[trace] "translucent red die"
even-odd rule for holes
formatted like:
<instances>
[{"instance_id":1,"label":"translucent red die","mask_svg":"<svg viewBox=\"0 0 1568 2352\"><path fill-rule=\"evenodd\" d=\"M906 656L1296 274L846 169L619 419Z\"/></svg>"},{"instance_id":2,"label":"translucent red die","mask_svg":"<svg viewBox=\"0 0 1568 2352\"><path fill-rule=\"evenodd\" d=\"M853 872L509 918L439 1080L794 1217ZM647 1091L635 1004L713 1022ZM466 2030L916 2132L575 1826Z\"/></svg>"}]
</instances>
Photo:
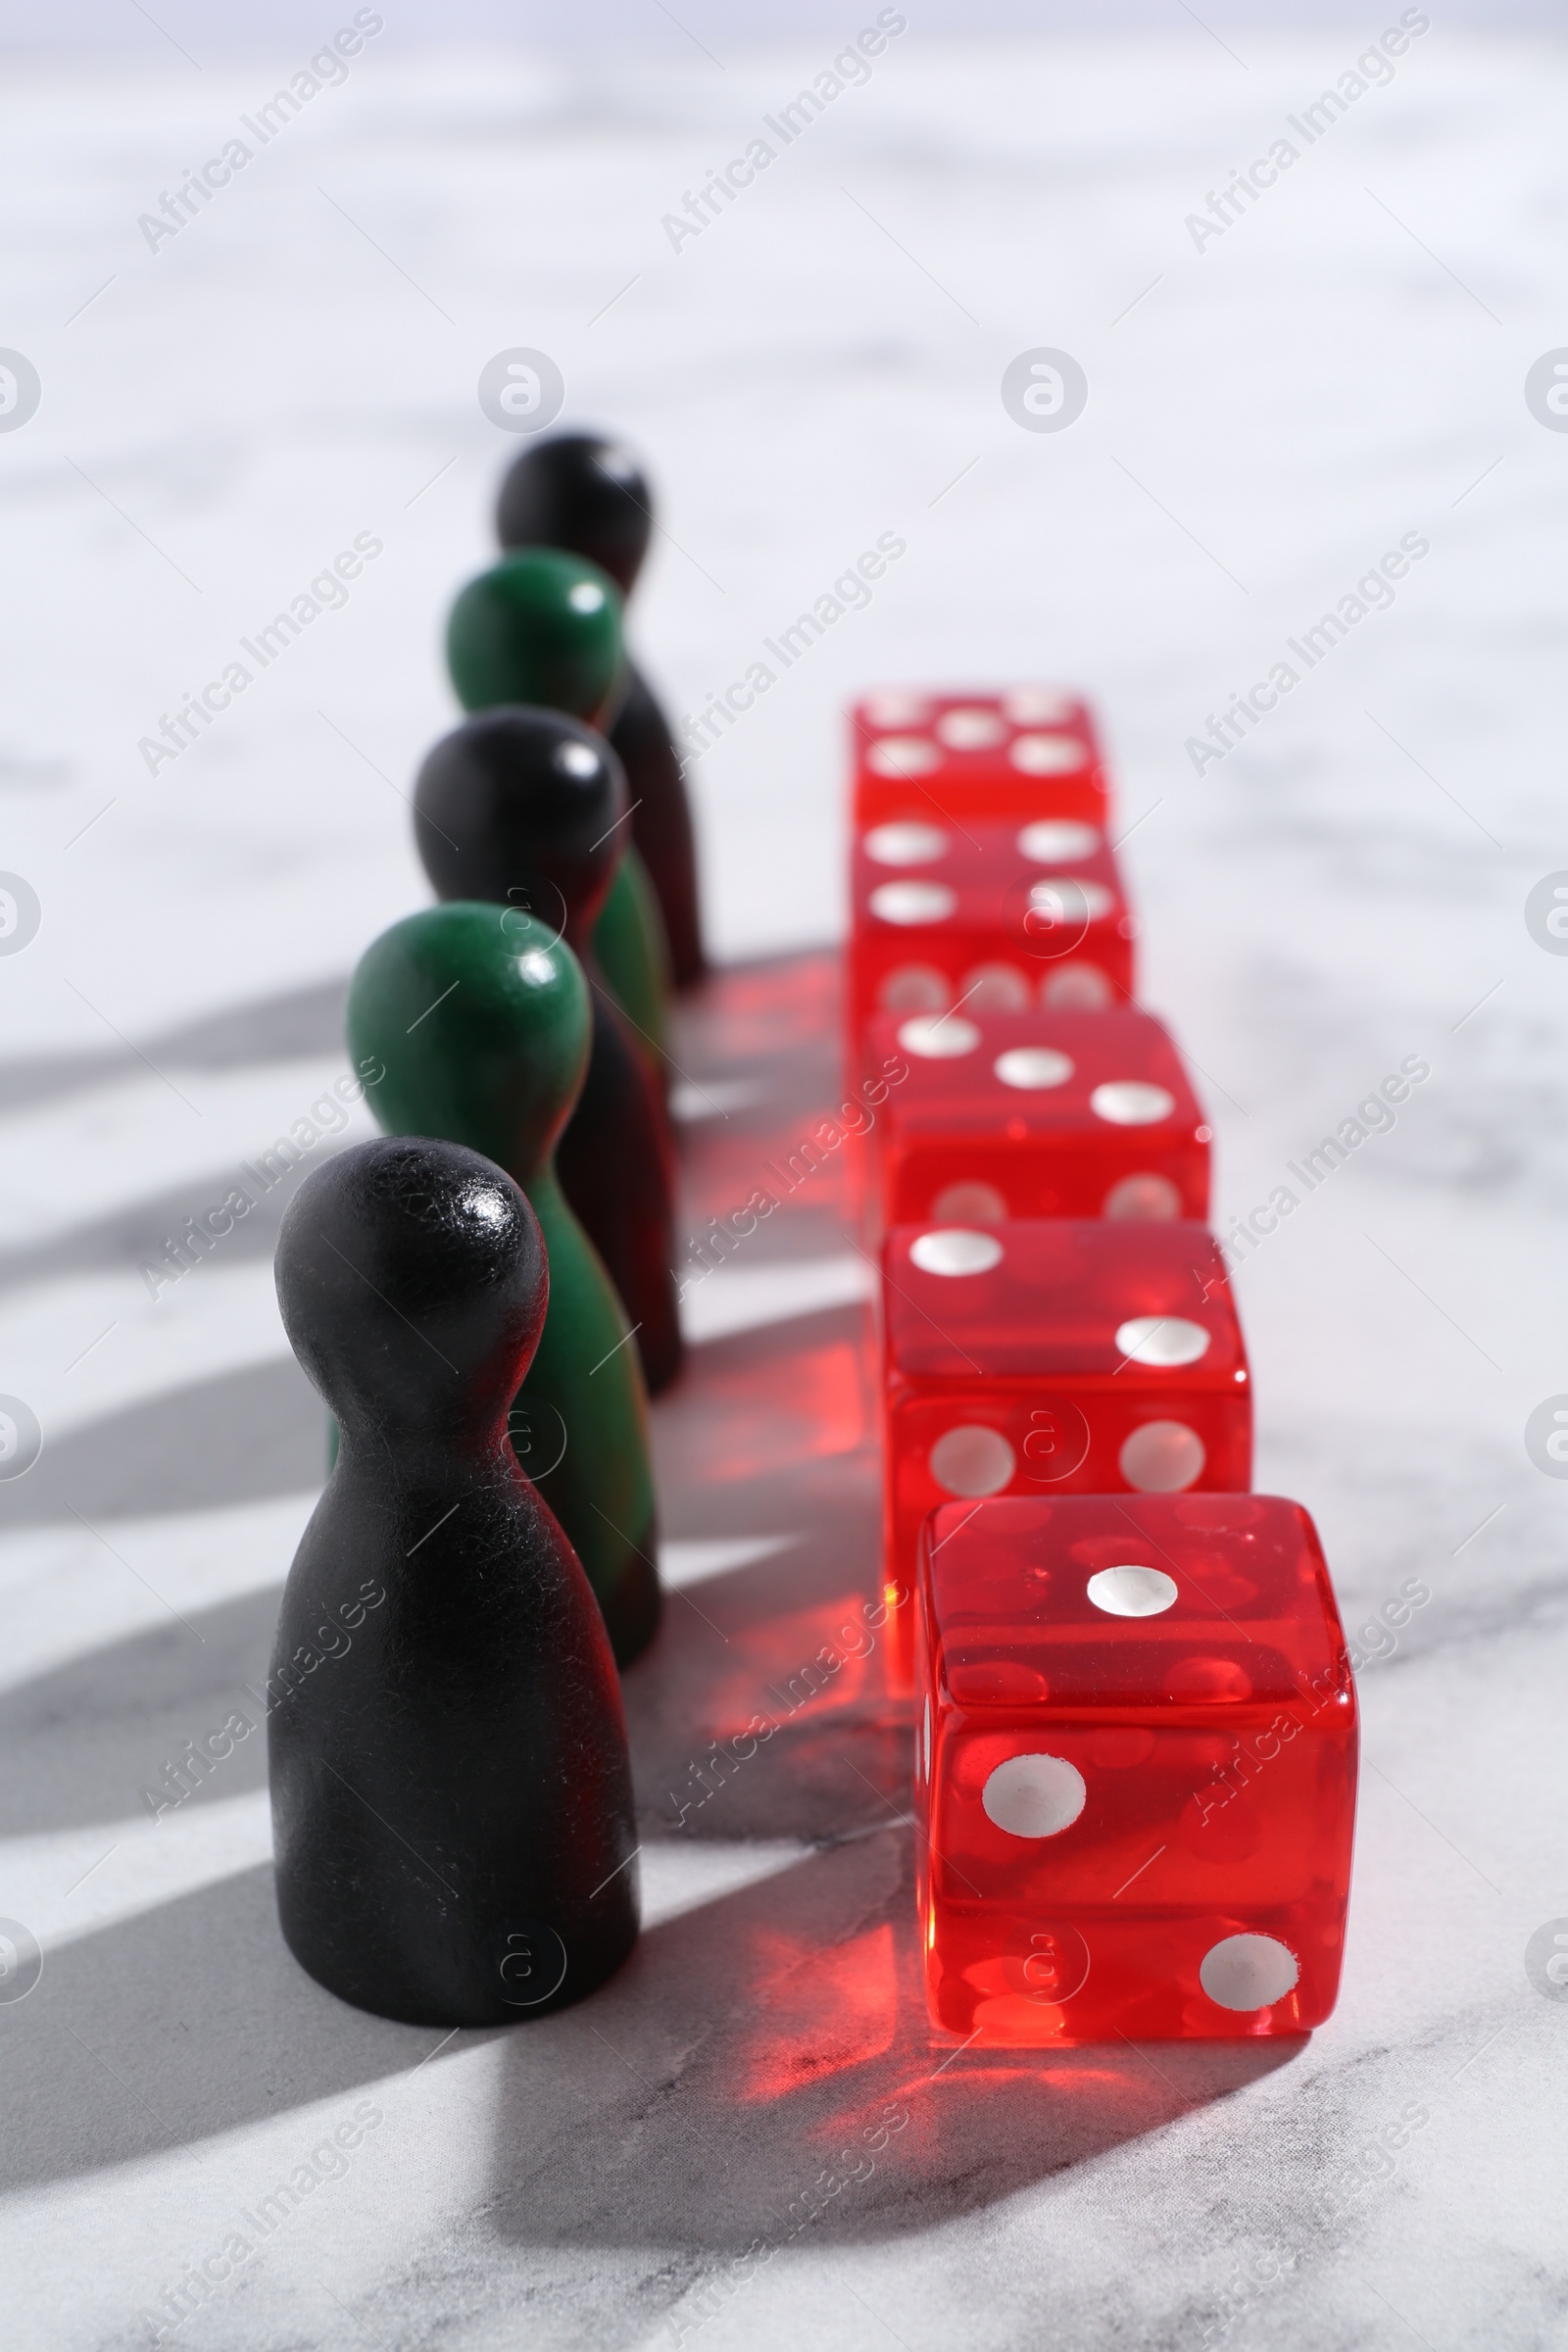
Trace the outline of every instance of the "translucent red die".
<instances>
[{"instance_id":1,"label":"translucent red die","mask_svg":"<svg viewBox=\"0 0 1568 2352\"><path fill-rule=\"evenodd\" d=\"M998 2043L1046 2044L1116 2038L1254 2036L1298 2033L1323 2022L1337 1999L1349 1881L1357 1764L1356 1702L1337 1606L1315 1528L1299 1505L1272 1496L1197 1494L1000 1499L943 1506L925 1523L920 1545L916 1672L916 1799L920 1925L931 2017L942 2030Z\"/></svg>"},{"instance_id":2,"label":"translucent red die","mask_svg":"<svg viewBox=\"0 0 1568 2352\"><path fill-rule=\"evenodd\" d=\"M1250 1484L1252 1416L1248 1365L1231 1288L1217 1245L1201 1224L1045 1220L983 1227L916 1226L894 1229L883 1252L885 1558L895 1582L912 1592L920 1526L931 1510L953 1499L1057 1492L1101 1494L1246 1489Z\"/></svg>"},{"instance_id":3,"label":"translucent red die","mask_svg":"<svg viewBox=\"0 0 1568 2352\"><path fill-rule=\"evenodd\" d=\"M883 1111L875 1182L882 1226L930 1220L956 1224L1065 1216L1139 1221L1207 1216L1210 1133L1173 1042L1156 1018L1133 1008L1100 1012L975 1012L967 1007L948 1014L879 1015L868 1029L868 1063L897 1072Z\"/></svg>"},{"instance_id":4,"label":"translucent red die","mask_svg":"<svg viewBox=\"0 0 1568 2352\"><path fill-rule=\"evenodd\" d=\"M867 1021L878 1011L904 1014L1022 1010L1037 1006L1101 1010L1129 1001L1133 993L1135 932L1115 860L1100 827L1083 820L1053 817L1017 825L975 819L949 826L931 819L878 824L857 839L852 858L848 1010L851 1042L858 1054Z\"/></svg>"},{"instance_id":5,"label":"translucent red die","mask_svg":"<svg viewBox=\"0 0 1568 2352\"><path fill-rule=\"evenodd\" d=\"M852 816L857 833L888 821L914 819L939 822L990 817L1022 823L1033 817L1081 817L1102 828L1107 812L1107 785L1091 716L1082 700L1057 686L1017 686L1004 691L967 694L890 688L868 695L849 710L854 774Z\"/></svg>"}]
</instances>

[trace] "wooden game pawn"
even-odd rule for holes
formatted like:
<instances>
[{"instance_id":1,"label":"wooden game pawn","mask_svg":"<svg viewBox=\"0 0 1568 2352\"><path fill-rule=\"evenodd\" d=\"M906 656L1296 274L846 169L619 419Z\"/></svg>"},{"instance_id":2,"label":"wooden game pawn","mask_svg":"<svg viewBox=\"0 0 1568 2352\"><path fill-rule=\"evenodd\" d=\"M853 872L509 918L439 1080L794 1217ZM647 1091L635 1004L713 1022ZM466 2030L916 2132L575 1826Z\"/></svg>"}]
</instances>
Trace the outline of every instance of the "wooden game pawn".
<instances>
[{"instance_id":1,"label":"wooden game pawn","mask_svg":"<svg viewBox=\"0 0 1568 2352\"><path fill-rule=\"evenodd\" d=\"M534 440L508 469L497 505L497 536L504 549L535 545L568 549L599 565L629 599L642 566L653 530L653 493L639 463L622 444L602 435L562 433ZM662 910L675 986L684 989L706 972L693 821L680 764L667 721L644 676L627 657L624 695L606 732L625 766L635 809L631 821L635 845Z\"/></svg>"},{"instance_id":2,"label":"wooden game pawn","mask_svg":"<svg viewBox=\"0 0 1568 2352\"><path fill-rule=\"evenodd\" d=\"M508 1409L533 1354L545 1316L547 1265L537 1219L514 1180L474 1152L427 1139L384 1138L357 1146L311 1173L285 1213L275 1257L279 1300L290 1344L341 1427L340 1456L303 1537L284 1591L272 1665L269 1740L278 1909L284 1937L301 1965L339 1997L389 2018L469 2028L537 2016L588 1994L619 1966L637 1937L636 1835L624 1722L611 1645L586 1577L554 1516L522 1473L507 1438Z\"/></svg>"},{"instance_id":3,"label":"wooden game pawn","mask_svg":"<svg viewBox=\"0 0 1568 2352\"><path fill-rule=\"evenodd\" d=\"M416 841L427 874L441 900L493 900L563 933L583 967L591 995L592 1038L587 1079L558 1149L557 1165L564 1192L602 1258L631 1318L650 1395L676 1376L683 1354L674 1283L673 1153L661 1092L602 976L594 950L593 927L616 862L618 830L627 808L624 773L602 736L555 710L502 709L477 714L440 740L425 759L415 790Z\"/></svg>"},{"instance_id":4,"label":"wooden game pawn","mask_svg":"<svg viewBox=\"0 0 1568 2352\"><path fill-rule=\"evenodd\" d=\"M600 728L608 726L625 690L619 592L612 578L594 563L560 547L535 545L514 551L466 584L454 603L445 635L449 673L466 711L516 705L559 710ZM670 953L659 902L635 851L633 809L617 835L615 867L595 926L607 975L662 1083Z\"/></svg>"},{"instance_id":5,"label":"wooden game pawn","mask_svg":"<svg viewBox=\"0 0 1568 2352\"><path fill-rule=\"evenodd\" d=\"M521 1185L540 1222L549 1255L549 1302L542 1337L512 1417L514 1446L570 1540L603 1610L617 1663L624 1667L647 1646L659 1625L662 1604L645 1391L628 1320L604 1266L567 1202L555 1171L555 1149L581 1090L588 1062L591 1020L588 987L569 948L535 918L490 903L459 902L419 911L390 928L365 953L350 984L346 1021L352 1058L384 1073L367 1098L384 1128L465 1144L499 1163Z\"/></svg>"}]
</instances>

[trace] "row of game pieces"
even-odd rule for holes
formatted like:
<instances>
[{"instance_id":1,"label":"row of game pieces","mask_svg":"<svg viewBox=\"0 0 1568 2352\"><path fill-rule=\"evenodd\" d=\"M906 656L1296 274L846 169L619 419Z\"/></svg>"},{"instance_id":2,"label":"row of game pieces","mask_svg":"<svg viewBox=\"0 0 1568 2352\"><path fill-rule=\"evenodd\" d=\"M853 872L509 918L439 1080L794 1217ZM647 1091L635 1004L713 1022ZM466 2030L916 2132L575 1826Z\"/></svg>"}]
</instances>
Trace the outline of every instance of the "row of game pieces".
<instances>
[{"instance_id":1,"label":"row of game pieces","mask_svg":"<svg viewBox=\"0 0 1568 2352\"><path fill-rule=\"evenodd\" d=\"M914 1690L919 1933L931 2017L943 2029L1004 2042L1298 2033L1329 2015L1339 1986L1354 1810L1356 1712L1335 1599L1314 1528L1298 1504L1250 1495L1251 1384L1225 1258L1208 1226L1210 1130L1170 1035L1133 1001L1136 924L1109 836L1110 794L1090 714L1075 697L1033 686L1000 694L880 693L851 712L855 765L846 1046L852 1082L876 1089L877 1130L866 1162L867 1220L882 1238L885 1559L893 1671Z\"/></svg>"},{"instance_id":2,"label":"row of game pieces","mask_svg":"<svg viewBox=\"0 0 1568 2352\"><path fill-rule=\"evenodd\" d=\"M422 760L414 792L415 841L439 904L408 914L367 948L349 985L346 1041L384 1138L347 1151L310 1176L286 1213L277 1249L278 1295L290 1343L334 1416L335 1461L285 1586L270 1683L270 1758L280 1920L297 1959L341 1997L388 2016L457 2027L526 2017L582 1996L620 1964L638 1933L637 1837L618 1674L650 1642L662 1615L647 1400L681 1368L673 1222L674 1156L662 1054L669 992L704 973L692 827L678 760L656 698L625 656L620 619L653 527L647 480L618 444L563 434L531 445L505 478L496 518L504 555L461 590L446 625L447 666L466 715ZM337 1624L358 1629L340 1663Z\"/></svg>"}]
</instances>

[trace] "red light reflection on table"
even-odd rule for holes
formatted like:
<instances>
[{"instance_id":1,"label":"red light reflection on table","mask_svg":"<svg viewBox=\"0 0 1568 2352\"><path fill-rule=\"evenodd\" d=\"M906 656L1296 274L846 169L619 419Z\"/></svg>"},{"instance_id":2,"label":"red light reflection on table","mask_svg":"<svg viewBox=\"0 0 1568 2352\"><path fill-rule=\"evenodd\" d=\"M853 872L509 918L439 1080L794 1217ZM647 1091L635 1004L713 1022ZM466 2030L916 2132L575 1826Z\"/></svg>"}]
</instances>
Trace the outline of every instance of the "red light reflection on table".
<instances>
[{"instance_id":1,"label":"red light reflection on table","mask_svg":"<svg viewBox=\"0 0 1568 2352\"><path fill-rule=\"evenodd\" d=\"M809 1941L768 1933L756 1937L754 1956L762 2021L737 2054L736 2095L746 2103L782 2098L813 2082L875 2059L893 2045L899 2020L893 1927L885 1924L826 1951Z\"/></svg>"}]
</instances>

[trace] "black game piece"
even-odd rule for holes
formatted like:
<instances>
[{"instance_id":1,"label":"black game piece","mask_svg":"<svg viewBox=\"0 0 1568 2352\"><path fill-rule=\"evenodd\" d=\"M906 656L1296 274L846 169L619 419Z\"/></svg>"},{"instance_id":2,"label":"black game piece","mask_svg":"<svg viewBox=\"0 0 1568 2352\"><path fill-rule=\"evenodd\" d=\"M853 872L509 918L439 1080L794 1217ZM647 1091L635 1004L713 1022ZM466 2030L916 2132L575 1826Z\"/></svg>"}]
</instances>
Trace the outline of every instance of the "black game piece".
<instances>
[{"instance_id":1,"label":"black game piece","mask_svg":"<svg viewBox=\"0 0 1568 2352\"><path fill-rule=\"evenodd\" d=\"M503 481L497 508L497 535L504 550L533 545L567 549L599 564L629 598L646 553L653 525L652 492L640 466L623 444L593 434L560 434L536 441L515 460ZM707 965L702 941L693 823L679 762L667 721L642 674L628 659L626 693L608 735L625 768L634 808L630 829L663 910L675 985L682 988L702 977Z\"/></svg>"},{"instance_id":2,"label":"black game piece","mask_svg":"<svg viewBox=\"0 0 1568 2352\"><path fill-rule=\"evenodd\" d=\"M565 1196L601 1255L634 1326L648 1390L658 1394L679 1371L683 1353L673 1274L673 1152L660 1087L599 970L592 932L615 868L616 828L627 808L624 773L603 737L561 712L505 707L475 714L435 744L420 769L415 797L416 846L431 883L442 900L489 900L509 904L522 913L559 927L582 963L592 993L593 1032L587 1079L557 1152L557 1170Z\"/></svg>"},{"instance_id":3,"label":"black game piece","mask_svg":"<svg viewBox=\"0 0 1568 2352\"><path fill-rule=\"evenodd\" d=\"M312 1173L287 1210L278 1241L275 1277L287 1337L342 1431L338 1461L301 1542L283 1593L270 1686L270 1755L279 1914L286 1942L309 1973L341 1998L390 2018L440 2026L480 2026L534 2017L591 1992L621 1964L638 1935L633 1795L618 1680L599 1608L575 1555L508 1444L508 1412L543 1328L548 1271L538 1222L513 1179L473 1151L418 1138L384 1138L353 1148Z\"/></svg>"}]
</instances>

